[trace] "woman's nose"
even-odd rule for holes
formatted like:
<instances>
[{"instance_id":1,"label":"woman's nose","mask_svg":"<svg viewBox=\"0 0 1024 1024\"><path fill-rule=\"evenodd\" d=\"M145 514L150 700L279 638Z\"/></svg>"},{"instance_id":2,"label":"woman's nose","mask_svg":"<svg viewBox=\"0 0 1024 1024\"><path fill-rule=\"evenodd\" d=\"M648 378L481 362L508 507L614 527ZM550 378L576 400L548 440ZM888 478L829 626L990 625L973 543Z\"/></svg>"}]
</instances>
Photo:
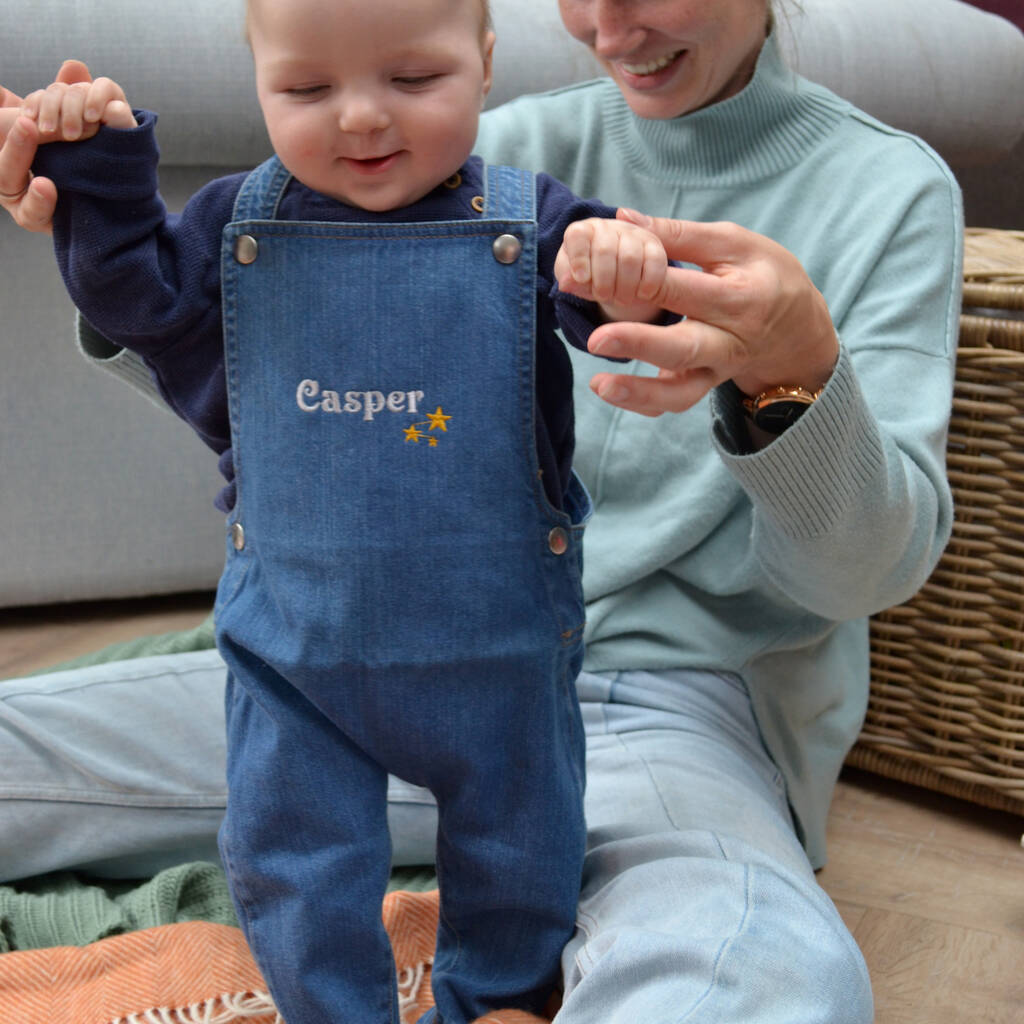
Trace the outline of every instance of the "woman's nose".
<instances>
[{"instance_id":1,"label":"woman's nose","mask_svg":"<svg viewBox=\"0 0 1024 1024\"><path fill-rule=\"evenodd\" d=\"M614 58L627 55L635 51L644 40L646 32L639 18L642 5L634 3L626 3L621 0L594 0L592 7L592 25L594 32L592 47L598 56L606 58Z\"/></svg>"}]
</instances>

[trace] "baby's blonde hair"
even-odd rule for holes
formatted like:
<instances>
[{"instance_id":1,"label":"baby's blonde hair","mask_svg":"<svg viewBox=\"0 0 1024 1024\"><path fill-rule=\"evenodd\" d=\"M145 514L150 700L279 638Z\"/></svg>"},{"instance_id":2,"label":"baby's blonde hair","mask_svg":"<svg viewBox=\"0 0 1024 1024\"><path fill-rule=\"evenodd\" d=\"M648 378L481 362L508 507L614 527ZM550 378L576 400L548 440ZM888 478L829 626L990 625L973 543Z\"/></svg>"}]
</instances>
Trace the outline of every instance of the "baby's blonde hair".
<instances>
[{"instance_id":1,"label":"baby's blonde hair","mask_svg":"<svg viewBox=\"0 0 1024 1024\"><path fill-rule=\"evenodd\" d=\"M481 40L487 32L492 29L493 24L489 0L479 0L482 15ZM255 0L246 0L245 18L244 27L244 37L246 42L250 42L250 28L251 10Z\"/></svg>"}]
</instances>

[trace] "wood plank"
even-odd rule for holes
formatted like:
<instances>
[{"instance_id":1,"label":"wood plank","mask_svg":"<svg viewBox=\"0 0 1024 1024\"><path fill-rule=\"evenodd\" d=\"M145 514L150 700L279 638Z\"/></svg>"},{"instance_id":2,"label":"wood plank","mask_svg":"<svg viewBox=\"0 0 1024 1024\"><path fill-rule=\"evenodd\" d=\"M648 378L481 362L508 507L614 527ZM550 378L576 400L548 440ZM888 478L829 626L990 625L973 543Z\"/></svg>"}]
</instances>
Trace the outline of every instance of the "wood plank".
<instances>
[{"instance_id":1,"label":"wood plank","mask_svg":"<svg viewBox=\"0 0 1024 1024\"><path fill-rule=\"evenodd\" d=\"M854 935L863 951L872 978L875 995L877 1024L1020 1024L1024 1016L1024 942L978 930L957 927L890 911L870 909L859 922Z\"/></svg>"},{"instance_id":2,"label":"wood plank","mask_svg":"<svg viewBox=\"0 0 1024 1024\"><path fill-rule=\"evenodd\" d=\"M213 596L210 592L133 600L0 610L0 678L14 677L96 651L111 644L162 633L193 628L208 615L213 605Z\"/></svg>"},{"instance_id":3,"label":"wood plank","mask_svg":"<svg viewBox=\"0 0 1024 1024\"><path fill-rule=\"evenodd\" d=\"M982 836L993 837L997 842L985 844L991 848L1002 847L1006 838L1019 838L1024 828L1024 817L1001 811L996 811L962 800L905 783L886 779L865 771L848 768L843 772L830 813L830 824L841 821L849 822L859 828L882 830L901 837L920 836L922 827L926 825L929 838L934 842L959 847L967 851L975 851Z\"/></svg>"},{"instance_id":4,"label":"wood plank","mask_svg":"<svg viewBox=\"0 0 1024 1024\"><path fill-rule=\"evenodd\" d=\"M1024 942L1024 850L1020 844L1021 819L917 790L908 794L895 783L858 779L841 782L830 817L828 833L830 861L817 877L834 901L879 910L894 909L939 924L1008 935Z\"/></svg>"},{"instance_id":5,"label":"wood plank","mask_svg":"<svg viewBox=\"0 0 1024 1024\"><path fill-rule=\"evenodd\" d=\"M843 921L850 932L854 933L867 913L868 913L868 908L847 902L840 899L835 899L833 901Z\"/></svg>"}]
</instances>

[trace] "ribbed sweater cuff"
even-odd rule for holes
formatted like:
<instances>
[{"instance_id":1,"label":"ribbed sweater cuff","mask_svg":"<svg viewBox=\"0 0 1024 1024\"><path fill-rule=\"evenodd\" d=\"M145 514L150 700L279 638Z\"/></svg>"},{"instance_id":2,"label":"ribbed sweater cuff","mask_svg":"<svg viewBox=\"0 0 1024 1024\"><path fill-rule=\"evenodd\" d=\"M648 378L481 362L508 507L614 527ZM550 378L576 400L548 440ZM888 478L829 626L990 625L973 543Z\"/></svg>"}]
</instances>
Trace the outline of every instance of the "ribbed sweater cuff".
<instances>
[{"instance_id":1,"label":"ribbed sweater cuff","mask_svg":"<svg viewBox=\"0 0 1024 1024\"><path fill-rule=\"evenodd\" d=\"M76 335L79 350L89 363L110 373L128 384L166 411L166 406L159 397L150 372L139 356L110 342L80 314L76 312Z\"/></svg>"},{"instance_id":2,"label":"ribbed sweater cuff","mask_svg":"<svg viewBox=\"0 0 1024 1024\"><path fill-rule=\"evenodd\" d=\"M736 449L736 438L741 436L737 418L744 415L736 389L719 388L713 399L714 441L727 467L751 497L756 508L766 513L781 533L797 541L826 536L846 514L860 492L879 472L883 457L878 427L864 400L846 348L841 346L840 359L821 397L796 424L762 450L746 455Z\"/></svg>"}]
</instances>

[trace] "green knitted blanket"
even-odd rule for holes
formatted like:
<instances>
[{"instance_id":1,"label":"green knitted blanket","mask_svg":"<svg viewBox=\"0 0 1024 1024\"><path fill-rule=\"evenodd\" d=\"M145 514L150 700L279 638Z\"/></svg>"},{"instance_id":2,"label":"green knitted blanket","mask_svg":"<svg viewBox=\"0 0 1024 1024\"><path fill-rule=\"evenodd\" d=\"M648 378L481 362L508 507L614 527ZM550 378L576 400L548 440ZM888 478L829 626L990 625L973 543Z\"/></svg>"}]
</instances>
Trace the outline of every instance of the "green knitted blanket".
<instances>
[{"instance_id":1,"label":"green knitted blanket","mask_svg":"<svg viewBox=\"0 0 1024 1024\"><path fill-rule=\"evenodd\" d=\"M62 945L81 945L146 927L195 920L237 925L223 872L217 864L193 863L163 871L147 882L112 882L88 879L71 872L55 873L0 888L0 953Z\"/></svg>"},{"instance_id":2,"label":"green knitted blanket","mask_svg":"<svg viewBox=\"0 0 1024 1024\"><path fill-rule=\"evenodd\" d=\"M0 953L58 946L79 946L135 930L167 924L198 920L237 926L223 870L218 864L196 862L165 870L146 882L97 880L71 872L59 872L0 887ZM437 887L432 868L404 868L393 871L388 889L423 891Z\"/></svg>"}]
</instances>

